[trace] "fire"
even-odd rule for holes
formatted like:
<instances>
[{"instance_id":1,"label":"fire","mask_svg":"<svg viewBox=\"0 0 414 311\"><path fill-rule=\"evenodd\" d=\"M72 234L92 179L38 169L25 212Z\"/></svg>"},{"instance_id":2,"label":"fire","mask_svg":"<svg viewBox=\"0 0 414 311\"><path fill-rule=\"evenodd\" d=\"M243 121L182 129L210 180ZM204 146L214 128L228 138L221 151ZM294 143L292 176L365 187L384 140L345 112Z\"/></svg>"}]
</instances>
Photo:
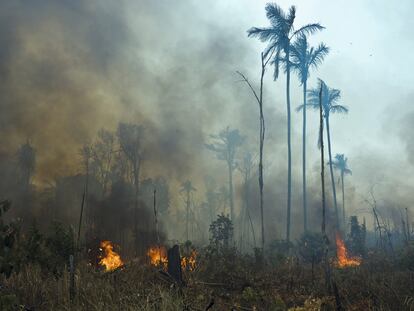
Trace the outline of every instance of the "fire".
<instances>
[{"instance_id":1,"label":"fire","mask_svg":"<svg viewBox=\"0 0 414 311\"><path fill-rule=\"evenodd\" d=\"M161 246L160 247L156 246L152 246L147 252L147 256L149 257L151 265L157 266L161 266L166 267L167 263L168 263L167 254L165 247Z\"/></svg>"},{"instance_id":2,"label":"fire","mask_svg":"<svg viewBox=\"0 0 414 311\"><path fill-rule=\"evenodd\" d=\"M337 263L340 268L352 266L359 266L361 263L361 258L357 257L348 257L346 247L343 240L341 238L339 234L337 232L336 236L337 256Z\"/></svg>"},{"instance_id":3,"label":"fire","mask_svg":"<svg viewBox=\"0 0 414 311\"><path fill-rule=\"evenodd\" d=\"M100 244L101 250L103 250L105 254L101 259L99 263L100 265L104 266L106 271L112 271L124 265L124 264L119 254L114 251L113 249L113 245L111 241L102 241Z\"/></svg>"},{"instance_id":4,"label":"fire","mask_svg":"<svg viewBox=\"0 0 414 311\"><path fill-rule=\"evenodd\" d=\"M154 266L161 267L165 270L168 264L167 251L164 246L153 246L148 249L147 255L150 260L150 264ZM197 265L196 258L198 253L194 250L187 256L181 256L181 265L182 269L190 271L194 271Z\"/></svg>"},{"instance_id":5,"label":"fire","mask_svg":"<svg viewBox=\"0 0 414 311\"><path fill-rule=\"evenodd\" d=\"M181 267L190 271L194 271L196 267L196 263L197 252L194 250L192 250L189 256L183 256L181 259Z\"/></svg>"}]
</instances>

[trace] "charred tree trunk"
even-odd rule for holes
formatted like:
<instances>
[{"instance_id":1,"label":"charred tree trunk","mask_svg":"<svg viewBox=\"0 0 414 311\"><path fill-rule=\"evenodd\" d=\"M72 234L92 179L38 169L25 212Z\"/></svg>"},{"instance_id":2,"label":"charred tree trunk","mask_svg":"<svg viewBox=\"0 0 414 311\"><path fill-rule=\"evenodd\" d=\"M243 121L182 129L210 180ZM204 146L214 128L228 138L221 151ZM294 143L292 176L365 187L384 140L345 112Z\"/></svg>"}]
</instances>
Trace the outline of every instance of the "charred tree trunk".
<instances>
[{"instance_id":1,"label":"charred tree trunk","mask_svg":"<svg viewBox=\"0 0 414 311\"><path fill-rule=\"evenodd\" d=\"M167 251L168 266L167 268L168 273L178 284L182 284L182 277L181 260L180 253L178 245L175 245Z\"/></svg>"}]
</instances>

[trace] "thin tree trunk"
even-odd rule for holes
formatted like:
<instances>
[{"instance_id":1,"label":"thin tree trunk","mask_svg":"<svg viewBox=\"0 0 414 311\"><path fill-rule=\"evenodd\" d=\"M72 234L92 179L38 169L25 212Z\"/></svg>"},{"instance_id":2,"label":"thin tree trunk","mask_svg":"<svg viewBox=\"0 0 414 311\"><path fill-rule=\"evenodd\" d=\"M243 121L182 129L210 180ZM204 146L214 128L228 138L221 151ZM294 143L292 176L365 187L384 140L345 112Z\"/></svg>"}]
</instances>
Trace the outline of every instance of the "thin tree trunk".
<instances>
[{"instance_id":1,"label":"thin tree trunk","mask_svg":"<svg viewBox=\"0 0 414 311\"><path fill-rule=\"evenodd\" d=\"M411 237L410 236L410 227L409 223L408 210L409 209L405 208L406 214L406 221L407 233L407 237L408 241L409 241Z\"/></svg>"},{"instance_id":2,"label":"thin tree trunk","mask_svg":"<svg viewBox=\"0 0 414 311\"><path fill-rule=\"evenodd\" d=\"M135 189L134 208L134 225L135 243L134 241L135 247L135 255L138 255L138 213L139 187L139 183L140 163L140 159L135 160L133 165L134 185Z\"/></svg>"},{"instance_id":3,"label":"thin tree trunk","mask_svg":"<svg viewBox=\"0 0 414 311\"><path fill-rule=\"evenodd\" d=\"M336 188L335 183L333 169L332 161L331 142L330 135L329 120L329 116L325 116L326 125L326 129L328 142L328 147L329 163L331 180L333 195L335 212L336 224L337 231L339 228L339 216L337 204Z\"/></svg>"},{"instance_id":4,"label":"thin tree trunk","mask_svg":"<svg viewBox=\"0 0 414 311\"><path fill-rule=\"evenodd\" d=\"M345 231L346 229L346 217L345 206L345 202L344 179L344 174L342 171L341 176L342 194L342 210L343 216L342 214L343 220L343 227Z\"/></svg>"},{"instance_id":5,"label":"thin tree trunk","mask_svg":"<svg viewBox=\"0 0 414 311\"><path fill-rule=\"evenodd\" d=\"M322 226L321 226L324 243L324 260L325 280L325 284L328 294L331 290L331 276L328 256L329 242L326 232L326 213L325 190L325 166L324 153L323 130L323 119L322 96L322 83L319 94L319 101L320 123L320 132L319 141L321 153L321 177L322 199Z\"/></svg>"},{"instance_id":6,"label":"thin tree trunk","mask_svg":"<svg viewBox=\"0 0 414 311\"><path fill-rule=\"evenodd\" d=\"M325 192L325 181L324 177L325 173L324 170L325 166L324 159L324 152L323 131L323 118L322 99L321 101L322 95L322 84L319 96L320 98L319 111L320 109L320 120L319 141L321 153L321 179L322 201L322 224L321 228L322 230L322 234L325 238L326 234L326 213Z\"/></svg>"},{"instance_id":7,"label":"thin tree trunk","mask_svg":"<svg viewBox=\"0 0 414 311\"><path fill-rule=\"evenodd\" d=\"M286 56L287 67L286 70L286 90L287 112L287 133L288 155L288 184L287 207L287 219L286 234L286 238L287 242L290 242L290 238L291 216L291 175L291 123L290 98L290 76L289 55L289 51L287 51Z\"/></svg>"},{"instance_id":8,"label":"thin tree trunk","mask_svg":"<svg viewBox=\"0 0 414 311\"><path fill-rule=\"evenodd\" d=\"M80 247L80 240L81 230L85 205L87 205L88 193L89 173L89 159L87 159L86 166L86 177L84 191L82 196L81 209L80 214L78 227L77 244L76 246L79 251Z\"/></svg>"},{"instance_id":9,"label":"thin tree trunk","mask_svg":"<svg viewBox=\"0 0 414 311\"><path fill-rule=\"evenodd\" d=\"M263 189L264 185L263 172L263 156L265 133L265 123L263 109L263 81L265 72L265 68L267 63L264 59L264 55L262 52L261 57L261 61L262 67L260 83L260 95L259 99L260 119L259 155L259 179L260 201L261 227L261 243L262 253L264 250L265 239L264 224L264 200Z\"/></svg>"},{"instance_id":10,"label":"thin tree trunk","mask_svg":"<svg viewBox=\"0 0 414 311\"><path fill-rule=\"evenodd\" d=\"M189 239L189 221L190 203L190 192L188 189L186 195L187 195L186 202L186 241L190 240Z\"/></svg>"},{"instance_id":11,"label":"thin tree trunk","mask_svg":"<svg viewBox=\"0 0 414 311\"><path fill-rule=\"evenodd\" d=\"M304 104L303 109L303 129L302 138L303 142L302 151L302 164L303 194L303 206L304 228L304 232L307 232L308 229L307 224L307 208L306 177L306 120L307 122L306 115L306 109L307 111L306 103L307 81L305 80L303 84L303 100Z\"/></svg>"},{"instance_id":12,"label":"thin tree trunk","mask_svg":"<svg viewBox=\"0 0 414 311\"><path fill-rule=\"evenodd\" d=\"M234 210L233 191L233 178L232 174L233 172L232 167L233 165L234 164L229 162L228 165L229 184L229 192L230 210L230 214L231 220L234 224L235 219L234 218Z\"/></svg>"}]
</instances>

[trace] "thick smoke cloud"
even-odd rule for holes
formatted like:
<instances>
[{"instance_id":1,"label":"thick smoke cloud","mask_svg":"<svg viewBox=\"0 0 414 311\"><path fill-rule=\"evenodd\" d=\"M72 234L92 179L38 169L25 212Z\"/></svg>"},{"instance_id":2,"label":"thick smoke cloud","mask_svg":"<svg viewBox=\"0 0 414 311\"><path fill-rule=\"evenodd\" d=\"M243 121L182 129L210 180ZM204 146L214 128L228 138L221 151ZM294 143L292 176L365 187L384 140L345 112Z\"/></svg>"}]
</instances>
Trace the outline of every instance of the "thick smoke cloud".
<instances>
[{"instance_id":1,"label":"thick smoke cloud","mask_svg":"<svg viewBox=\"0 0 414 311\"><path fill-rule=\"evenodd\" d=\"M115 130L119 121L138 123L145 127L145 152L142 177L165 175L172 186L171 194L177 193L179 183L188 178L196 185L198 201L203 200L203 181L206 174L214 176L220 184L226 183L225 165L203 147L209 134L216 133L228 125L240 129L248 141L243 149L256 153L258 133L258 112L254 97L234 72L241 69L257 85L259 66L258 41L246 38L246 30L235 16L228 21L219 18L225 15L220 6L211 4L210 12L197 1L73 1L33 0L5 2L0 3L0 126L3 136L0 152L11 156L20 145L29 139L37 150L38 162L35 180L39 187L58 176L75 174L81 170L79 148L84 144L93 141L100 128ZM270 238L283 237L286 199L286 128L283 78L274 86L269 69L265 87L265 115L267 122L265 169L267 226ZM367 167L371 153L358 150L347 150L354 173L346 187L348 207L354 211L360 207L360 193L365 193L378 167ZM317 229L320 224L319 165L316 146L317 134L312 126L309 132L309 211ZM302 229L300 134L300 117L294 116L294 138L293 229L298 235ZM241 177L235 172L237 194L236 206L241 206ZM173 202L174 207L180 207L181 199L178 195ZM295 96L293 106L300 102L300 89ZM361 187L355 191L354 180L359 180ZM412 140L407 139L408 152L412 149ZM251 197L257 202L257 188ZM407 136L411 132L407 124Z\"/></svg>"}]
</instances>

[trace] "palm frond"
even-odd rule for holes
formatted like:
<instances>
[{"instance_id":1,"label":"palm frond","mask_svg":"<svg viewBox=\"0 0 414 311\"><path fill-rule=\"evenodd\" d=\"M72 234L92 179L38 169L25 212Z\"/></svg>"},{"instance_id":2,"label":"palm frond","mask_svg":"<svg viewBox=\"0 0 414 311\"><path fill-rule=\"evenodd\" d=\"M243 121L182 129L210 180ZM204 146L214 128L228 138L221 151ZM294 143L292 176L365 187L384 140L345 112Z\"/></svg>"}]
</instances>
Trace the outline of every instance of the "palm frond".
<instances>
[{"instance_id":1,"label":"palm frond","mask_svg":"<svg viewBox=\"0 0 414 311\"><path fill-rule=\"evenodd\" d=\"M344 113L344 114L348 113L349 109L347 107L340 105L331 105L329 110L330 110L331 113Z\"/></svg>"},{"instance_id":2,"label":"palm frond","mask_svg":"<svg viewBox=\"0 0 414 311\"><path fill-rule=\"evenodd\" d=\"M297 30L292 34L292 38L302 35L310 35L318 31L320 31L324 29L325 27L322 26L318 23L311 23L313 24L308 24L304 26L303 26Z\"/></svg>"},{"instance_id":3,"label":"palm frond","mask_svg":"<svg viewBox=\"0 0 414 311\"><path fill-rule=\"evenodd\" d=\"M310 56L309 65L316 69L323 61L329 52L330 49L324 43L320 43L318 47L315 49L310 51Z\"/></svg>"},{"instance_id":4,"label":"palm frond","mask_svg":"<svg viewBox=\"0 0 414 311\"><path fill-rule=\"evenodd\" d=\"M339 101L341 97L340 90L327 87L327 89L328 99L331 104L332 105L333 105L338 101Z\"/></svg>"},{"instance_id":5,"label":"palm frond","mask_svg":"<svg viewBox=\"0 0 414 311\"><path fill-rule=\"evenodd\" d=\"M289 28L286 30L289 30L293 28L293 24L296 16L296 8L295 6L291 6L289 9L289 12L287 16L286 17L286 26Z\"/></svg>"},{"instance_id":6,"label":"palm frond","mask_svg":"<svg viewBox=\"0 0 414 311\"><path fill-rule=\"evenodd\" d=\"M279 6L275 3L268 3L265 8L266 12L266 15L270 22L273 27L278 29L282 29L285 27L286 23L286 15L280 6Z\"/></svg>"},{"instance_id":7,"label":"palm frond","mask_svg":"<svg viewBox=\"0 0 414 311\"><path fill-rule=\"evenodd\" d=\"M263 42L271 40L274 40L277 36L274 29L272 28L263 28L253 27L248 30L247 29L248 37L257 37Z\"/></svg>"},{"instance_id":8,"label":"palm frond","mask_svg":"<svg viewBox=\"0 0 414 311\"><path fill-rule=\"evenodd\" d=\"M318 110L319 108L319 104L309 103L307 103L306 106L307 109L311 109ZM299 112L303 110L305 106L306 105L302 104L298 106L295 110L297 112Z\"/></svg>"}]
</instances>

